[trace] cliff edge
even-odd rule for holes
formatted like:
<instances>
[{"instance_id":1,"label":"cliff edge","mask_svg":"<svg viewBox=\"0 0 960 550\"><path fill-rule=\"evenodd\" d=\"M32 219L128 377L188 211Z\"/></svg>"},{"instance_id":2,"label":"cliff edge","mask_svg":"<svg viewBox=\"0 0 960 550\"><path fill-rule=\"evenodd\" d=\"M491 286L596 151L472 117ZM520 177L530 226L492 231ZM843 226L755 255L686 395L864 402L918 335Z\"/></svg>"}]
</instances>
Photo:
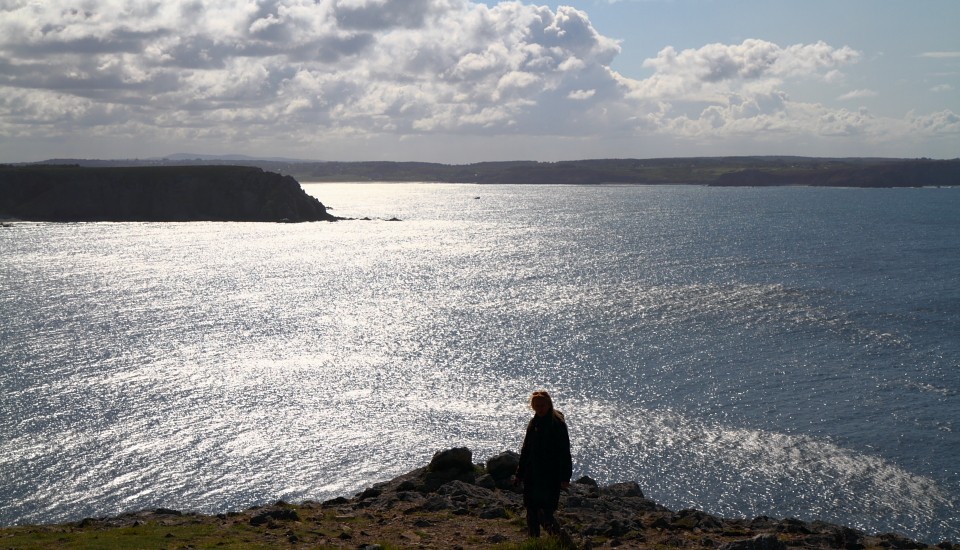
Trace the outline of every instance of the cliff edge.
<instances>
[{"instance_id":1,"label":"cliff edge","mask_svg":"<svg viewBox=\"0 0 960 550\"><path fill-rule=\"evenodd\" d=\"M306 193L294 178L266 171L255 167L231 166L109 167L35 166L0 166L0 218L52 222L101 221L224 221L296 222L337 220L320 201Z\"/></svg>"},{"instance_id":2,"label":"cliff edge","mask_svg":"<svg viewBox=\"0 0 960 550\"><path fill-rule=\"evenodd\" d=\"M511 481L520 456L509 450L474 465L472 451L463 447L436 452L428 465L365 489L353 497L295 504L280 502L243 511L206 515L164 508L52 526L25 526L0 528L0 545L22 549L74 547L355 549L378 550L406 548L455 550L486 549L512 550L635 549L738 550L788 550L792 548L822 548L842 550L917 549L931 546L896 533L868 534L853 528L817 521L769 518L721 518L693 509L672 511L645 497L637 482L630 482L601 486L587 477L579 478L562 497L558 517L564 532L535 543L526 536L522 496ZM944 550L960 550L960 546L944 540L936 546Z\"/></svg>"}]
</instances>

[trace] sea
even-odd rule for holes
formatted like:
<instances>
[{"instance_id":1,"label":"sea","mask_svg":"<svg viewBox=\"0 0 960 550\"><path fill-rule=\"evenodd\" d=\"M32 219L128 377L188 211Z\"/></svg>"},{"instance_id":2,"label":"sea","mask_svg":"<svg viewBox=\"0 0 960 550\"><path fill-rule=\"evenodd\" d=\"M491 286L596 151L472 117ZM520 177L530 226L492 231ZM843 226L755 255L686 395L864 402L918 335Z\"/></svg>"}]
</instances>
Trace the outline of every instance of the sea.
<instances>
[{"instance_id":1,"label":"sea","mask_svg":"<svg viewBox=\"0 0 960 550\"><path fill-rule=\"evenodd\" d=\"M416 183L304 183L304 189L347 220L330 223L7 223L0 236L0 525L58 523L160 507L216 514L280 500L295 502L347 496L426 464L441 449L469 447L477 464L521 444L531 390L548 390L568 419L576 478L587 476L601 484L635 480L647 496L674 510L696 508L725 518L767 516L839 523L872 533L895 532L930 543L960 537L960 188L718 188L690 185L649 186L491 185Z\"/></svg>"}]
</instances>

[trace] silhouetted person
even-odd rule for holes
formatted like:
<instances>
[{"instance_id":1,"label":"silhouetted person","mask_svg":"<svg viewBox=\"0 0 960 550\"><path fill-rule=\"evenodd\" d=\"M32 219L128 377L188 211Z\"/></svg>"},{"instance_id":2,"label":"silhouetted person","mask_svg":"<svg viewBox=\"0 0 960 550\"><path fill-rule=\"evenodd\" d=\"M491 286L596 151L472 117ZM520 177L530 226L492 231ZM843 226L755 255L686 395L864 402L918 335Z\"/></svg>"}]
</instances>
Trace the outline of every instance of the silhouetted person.
<instances>
[{"instance_id":1,"label":"silhouetted person","mask_svg":"<svg viewBox=\"0 0 960 550\"><path fill-rule=\"evenodd\" d=\"M541 525L550 533L559 534L559 525L553 515L558 506L560 491L567 488L572 474L572 463L568 431L563 413L553 408L552 399L546 391L536 391L531 395L530 404L535 413L528 425L521 449L519 464L515 481L523 483L523 498L527 513L528 532L531 537L539 537Z\"/></svg>"}]
</instances>

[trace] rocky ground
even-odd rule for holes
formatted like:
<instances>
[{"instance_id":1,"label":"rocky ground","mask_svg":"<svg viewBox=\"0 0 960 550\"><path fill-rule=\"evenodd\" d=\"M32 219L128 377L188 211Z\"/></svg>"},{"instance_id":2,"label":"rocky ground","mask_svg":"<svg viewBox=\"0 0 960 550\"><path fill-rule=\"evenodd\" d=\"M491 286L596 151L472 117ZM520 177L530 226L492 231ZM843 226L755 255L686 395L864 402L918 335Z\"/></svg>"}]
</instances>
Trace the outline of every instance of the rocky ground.
<instances>
[{"instance_id":1,"label":"rocky ground","mask_svg":"<svg viewBox=\"0 0 960 550\"><path fill-rule=\"evenodd\" d=\"M521 496L509 481L519 456L508 451L475 466L469 449L459 448L437 453L429 465L369 488L351 498L339 498L324 502L284 503L213 516L161 509L58 526L8 528L0 531L0 548L10 548L3 538L34 533L39 541L44 535L69 544L76 532L124 533L151 528L164 535L163 548L251 547L375 549L400 548L464 549L483 548L520 548L528 544ZM589 478L581 478L562 497L558 516L566 533L556 546L570 548L702 548L730 550L809 548L860 549L873 548L925 548L929 546L896 534L868 534L846 527L826 523L764 517L749 519L718 518L696 510L672 511L644 497L640 487L632 482L600 487ZM960 545L943 541L938 548L960 550Z\"/></svg>"}]
</instances>

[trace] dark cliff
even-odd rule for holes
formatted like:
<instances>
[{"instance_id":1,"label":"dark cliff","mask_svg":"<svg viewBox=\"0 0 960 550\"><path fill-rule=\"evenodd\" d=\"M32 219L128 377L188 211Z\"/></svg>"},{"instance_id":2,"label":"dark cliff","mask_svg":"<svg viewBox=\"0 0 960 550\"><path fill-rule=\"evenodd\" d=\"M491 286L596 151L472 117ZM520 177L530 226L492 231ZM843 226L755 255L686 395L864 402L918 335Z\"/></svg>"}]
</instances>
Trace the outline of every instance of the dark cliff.
<instances>
[{"instance_id":1,"label":"dark cliff","mask_svg":"<svg viewBox=\"0 0 960 550\"><path fill-rule=\"evenodd\" d=\"M2 166L0 170L0 218L42 221L220 221L296 222L336 220L319 200L308 195L295 179L253 167L231 166L183 166L87 168L75 166Z\"/></svg>"}]
</instances>

